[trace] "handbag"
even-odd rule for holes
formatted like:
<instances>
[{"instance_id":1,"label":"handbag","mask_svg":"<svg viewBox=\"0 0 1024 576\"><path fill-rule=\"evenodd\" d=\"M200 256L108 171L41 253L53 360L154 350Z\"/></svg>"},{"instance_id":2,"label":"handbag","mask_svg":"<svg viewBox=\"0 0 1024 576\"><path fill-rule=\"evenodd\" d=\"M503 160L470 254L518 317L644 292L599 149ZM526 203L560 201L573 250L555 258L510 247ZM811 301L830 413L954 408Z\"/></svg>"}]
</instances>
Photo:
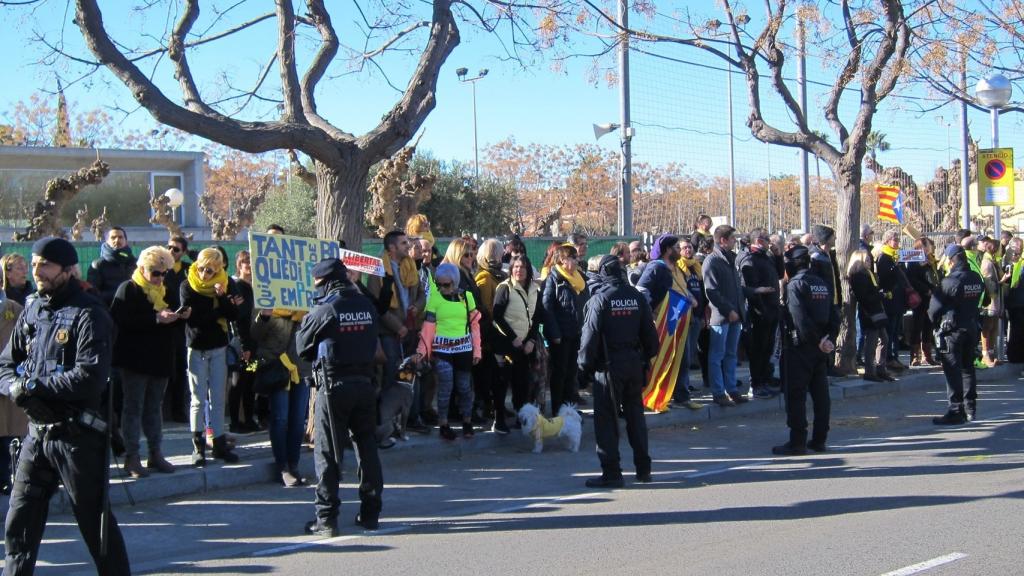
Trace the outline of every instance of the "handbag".
<instances>
[{"instance_id":1,"label":"handbag","mask_svg":"<svg viewBox=\"0 0 1024 576\"><path fill-rule=\"evenodd\" d=\"M916 290L909 286L905 288L906 301L909 309L911 310L915 309L922 304L922 299L920 295Z\"/></svg>"},{"instance_id":2,"label":"handbag","mask_svg":"<svg viewBox=\"0 0 1024 576\"><path fill-rule=\"evenodd\" d=\"M258 362L253 383L253 389L254 393L264 395L269 395L286 387L290 379L290 375L288 370L284 365L279 358L273 358L268 360L262 359Z\"/></svg>"}]
</instances>

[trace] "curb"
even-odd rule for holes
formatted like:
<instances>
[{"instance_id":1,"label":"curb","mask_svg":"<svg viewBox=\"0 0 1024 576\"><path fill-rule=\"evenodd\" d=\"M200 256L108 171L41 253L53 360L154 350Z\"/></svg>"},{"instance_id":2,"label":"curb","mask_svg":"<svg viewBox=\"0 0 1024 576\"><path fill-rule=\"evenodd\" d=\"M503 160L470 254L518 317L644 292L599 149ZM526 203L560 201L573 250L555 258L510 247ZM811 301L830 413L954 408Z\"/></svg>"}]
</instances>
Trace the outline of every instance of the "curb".
<instances>
[{"instance_id":1,"label":"curb","mask_svg":"<svg viewBox=\"0 0 1024 576\"><path fill-rule=\"evenodd\" d=\"M243 435L236 450L241 458L237 464L225 465L215 460L208 460L205 468L191 468L188 455L170 458L178 470L172 474L155 474L140 480L121 478L119 469L111 468L110 499L116 507L190 495L199 498L214 491L263 483L271 484L276 476L268 439L245 444ZM436 433L425 435L413 434L408 441L397 443L393 448L380 451L383 466L407 465L423 460L461 459L465 453L519 450L526 453L530 448L531 440L514 431L506 436L481 431L470 441L460 439L453 442L443 442ZM649 429L671 428L771 413L780 414L780 422L784 420L784 399L780 396L769 400L753 400L740 406L725 408L709 403L697 411L678 409L659 414L648 412L646 418ZM904 373L897 382L878 383L849 378L834 381L829 388L832 401L919 391L927 389L946 390L940 369L916 369ZM977 372L979 381L1017 378L1019 367L1006 364ZM308 479L314 478L311 451L304 449L299 471ZM50 504L58 512L70 512L70 502L62 488L58 497ZM584 441L593 446L593 427L584 423ZM345 469L354 467L354 458L347 452L345 460Z\"/></svg>"}]
</instances>

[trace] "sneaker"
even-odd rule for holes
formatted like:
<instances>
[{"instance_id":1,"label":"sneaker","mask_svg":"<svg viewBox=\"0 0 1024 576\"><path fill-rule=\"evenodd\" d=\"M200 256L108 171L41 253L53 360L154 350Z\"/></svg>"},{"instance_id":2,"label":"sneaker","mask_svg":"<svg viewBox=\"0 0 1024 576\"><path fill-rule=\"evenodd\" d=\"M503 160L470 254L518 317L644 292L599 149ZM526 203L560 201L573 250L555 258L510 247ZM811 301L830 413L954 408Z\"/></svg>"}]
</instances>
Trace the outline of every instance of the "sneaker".
<instances>
[{"instance_id":1,"label":"sneaker","mask_svg":"<svg viewBox=\"0 0 1024 576\"><path fill-rule=\"evenodd\" d=\"M704 405L698 402L691 399L692 400L680 401L673 401L674 405L686 408L695 411L703 409Z\"/></svg>"},{"instance_id":2,"label":"sneaker","mask_svg":"<svg viewBox=\"0 0 1024 576\"><path fill-rule=\"evenodd\" d=\"M792 456L807 455L807 448L802 446L795 445L790 442L772 448L772 454L779 456Z\"/></svg>"},{"instance_id":3,"label":"sneaker","mask_svg":"<svg viewBox=\"0 0 1024 576\"><path fill-rule=\"evenodd\" d=\"M966 407L966 417L969 422L972 422L976 420L976 404L972 403L968 403Z\"/></svg>"},{"instance_id":4,"label":"sneaker","mask_svg":"<svg viewBox=\"0 0 1024 576\"><path fill-rule=\"evenodd\" d=\"M509 432L509 428L507 424L503 418L499 418L494 421L491 431L497 434L503 435L507 435Z\"/></svg>"},{"instance_id":5,"label":"sneaker","mask_svg":"<svg viewBox=\"0 0 1024 576\"><path fill-rule=\"evenodd\" d=\"M932 419L934 425L959 425L967 422L967 418L964 412L959 410L949 410L947 413L940 417L936 417Z\"/></svg>"},{"instance_id":6,"label":"sneaker","mask_svg":"<svg viewBox=\"0 0 1024 576\"><path fill-rule=\"evenodd\" d=\"M713 396L713 402L718 405L722 407L730 407L736 405L735 401L728 395L723 395L719 396Z\"/></svg>"},{"instance_id":7,"label":"sneaker","mask_svg":"<svg viewBox=\"0 0 1024 576\"><path fill-rule=\"evenodd\" d=\"M332 538L338 536L338 530L336 524L330 521L326 522L317 519L306 523L304 529L306 534L328 538Z\"/></svg>"},{"instance_id":8,"label":"sneaker","mask_svg":"<svg viewBox=\"0 0 1024 576\"><path fill-rule=\"evenodd\" d=\"M456 439L456 434L449 425L445 424L440 427L440 436L445 440L452 441Z\"/></svg>"},{"instance_id":9,"label":"sneaker","mask_svg":"<svg viewBox=\"0 0 1024 576\"><path fill-rule=\"evenodd\" d=\"M474 427L472 423L463 423L462 428L462 433L464 438L470 438L474 437Z\"/></svg>"},{"instance_id":10,"label":"sneaker","mask_svg":"<svg viewBox=\"0 0 1024 576\"><path fill-rule=\"evenodd\" d=\"M754 399L770 399L775 397L776 393L773 392L766 387L759 387L754 389L752 394Z\"/></svg>"},{"instance_id":11,"label":"sneaker","mask_svg":"<svg viewBox=\"0 0 1024 576\"><path fill-rule=\"evenodd\" d=\"M360 526L366 530L373 531L377 530L379 526L379 519L377 518L364 517L361 512L355 516L355 524Z\"/></svg>"},{"instance_id":12,"label":"sneaker","mask_svg":"<svg viewBox=\"0 0 1024 576\"><path fill-rule=\"evenodd\" d=\"M586 480L585 485L589 488L622 488L624 485L624 481L621 475L616 477L610 477L602 475L602 476Z\"/></svg>"},{"instance_id":13,"label":"sneaker","mask_svg":"<svg viewBox=\"0 0 1024 576\"><path fill-rule=\"evenodd\" d=\"M302 485L303 483L302 479L297 476L290 470L286 470L281 472L281 481L285 487L297 487Z\"/></svg>"},{"instance_id":14,"label":"sneaker","mask_svg":"<svg viewBox=\"0 0 1024 576\"><path fill-rule=\"evenodd\" d=\"M653 480L651 472L636 472L636 482L641 483L651 483Z\"/></svg>"},{"instance_id":15,"label":"sneaker","mask_svg":"<svg viewBox=\"0 0 1024 576\"><path fill-rule=\"evenodd\" d=\"M735 404L740 404L745 403L749 401L749 397L745 394L738 392L734 392L727 395L732 399Z\"/></svg>"}]
</instances>

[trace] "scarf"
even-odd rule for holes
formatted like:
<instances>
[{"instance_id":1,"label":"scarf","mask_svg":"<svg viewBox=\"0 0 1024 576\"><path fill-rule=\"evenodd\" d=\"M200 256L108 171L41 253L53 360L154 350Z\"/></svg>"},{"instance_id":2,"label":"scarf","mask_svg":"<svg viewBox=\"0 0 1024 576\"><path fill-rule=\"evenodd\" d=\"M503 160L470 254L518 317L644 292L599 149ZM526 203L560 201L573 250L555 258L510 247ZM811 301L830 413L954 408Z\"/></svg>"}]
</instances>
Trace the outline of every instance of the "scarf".
<instances>
[{"instance_id":1,"label":"scarf","mask_svg":"<svg viewBox=\"0 0 1024 576\"><path fill-rule=\"evenodd\" d=\"M679 269L681 269L684 274L687 278L695 274L702 277L702 266L700 262L694 258L690 259L680 256L676 263Z\"/></svg>"},{"instance_id":2,"label":"scarf","mask_svg":"<svg viewBox=\"0 0 1024 576\"><path fill-rule=\"evenodd\" d=\"M578 270L574 270L573 274L570 276L568 272L560 265L556 265L554 269L562 278L566 280L577 294L581 293L584 289L586 285L585 280Z\"/></svg>"},{"instance_id":3,"label":"scarf","mask_svg":"<svg viewBox=\"0 0 1024 576\"><path fill-rule=\"evenodd\" d=\"M219 301L214 290L214 285L219 283L226 289L228 286L228 278L226 272L222 269L217 272L210 280L205 281L200 278L198 270L200 266L198 265L189 266L187 280L191 289L197 293L213 300L213 308L217 309L219 305ZM221 317L217 321L224 332L228 333L228 323L225 318Z\"/></svg>"},{"instance_id":4,"label":"scarf","mask_svg":"<svg viewBox=\"0 0 1024 576\"><path fill-rule=\"evenodd\" d=\"M108 244L104 242L100 248L100 256L102 260L121 263L127 260L130 261L134 261L135 259L129 246L121 249L115 250Z\"/></svg>"},{"instance_id":5,"label":"scarf","mask_svg":"<svg viewBox=\"0 0 1024 576\"><path fill-rule=\"evenodd\" d=\"M294 322L300 322L307 312L286 309L274 308L271 312L272 317L283 318L287 318Z\"/></svg>"},{"instance_id":6,"label":"scarf","mask_svg":"<svg viewBox=\"0 0 1024 576\"><path fill-rule=\"evenodd\" d=\"M132 282L142 289L148 300L152 304L155 311L159 312L169 307L164 298L165 298L166 289L163 283L157 284L156 285L149 282L144 278L141 267L137 267L131 277Z\"/></svg>"},{"instance_id":7,"label":"scarf","mask_svg":"<svg viewBox=\"0 0 1024 576\"><path fill-rule=\"evenodd\" d=\"M180 273L183 266L182 262L179 260L180 261L175 261L173 266L173 270L176 274Z\"/></svg>"},{"instance_id":8,"label":"scarf","mask_svg":"<svg viewBox=\"0 0 1024 576\"><path fill-rule=\"evenodd\" d=\"M281 362L287 370L289 374L288 390L291 386L300 382L299 370L297 366L292 362L287 353L282 353L279 358Z\"/></svg>"},{"instance_id":9,"label":"scarf","mask_svg":"<svg viewBox=\"0 0 1024 576\"><path fill-rule=\"evenodd\" d=\"M887 245L881 245L881 253L890 256L893 260L898 262L899 258L898 249Z\"/></svg>"},{"instance_id":10,"label":"scarf","mask_svg":"<svg viewBox=\"0 0 1024 576\"><path fill-rule=\"evenodd\" d=\"M873 286L877 289L878 285L877 280L875 275L871 268L867 266L865 266L865 270L869 276Z\"/></svg>"},{"instance_id":11,"label":"scarf","mask_svg":"<svg viewBox=\"0 0 1024 576\"><path fill-rule=\"evenodd\" d=\"M1017 262L1013 264L1012 270L1011 281L1011 289L1016 288L1019 283L1022 269L1024 269L1024 258L1020 258Z\"/></svg>"},{"instance_id":12,"label":"scarf","mask_svg":"<svg viewBox=\"0 0 1024 576\"><path fill-rule=\"evenodd\" d=\"M414 260L409 257L405 257L399 263L399 278L396 282L396 286L392 293L390 309L399 309L401 304L399 300L399 284L407 290L419 284L420 279ZM392 263L389 254L385 251L382 255L383 266L386 276L394 276Z\"/></svg>"}]
</instances>

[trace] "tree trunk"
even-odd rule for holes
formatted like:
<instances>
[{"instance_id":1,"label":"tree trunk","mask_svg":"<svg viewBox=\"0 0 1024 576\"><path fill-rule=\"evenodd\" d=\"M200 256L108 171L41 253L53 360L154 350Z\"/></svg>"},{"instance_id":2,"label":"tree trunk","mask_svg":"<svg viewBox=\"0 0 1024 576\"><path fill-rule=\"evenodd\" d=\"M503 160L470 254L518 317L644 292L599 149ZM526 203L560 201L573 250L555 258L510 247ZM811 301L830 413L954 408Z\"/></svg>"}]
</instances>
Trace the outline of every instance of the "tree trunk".
<instances>
[{"instance_id":1,"label":"tree trunk","mask_svg":"<svg viewBox=\"0 0 1024 576\"><path fill-rule=\"evenodd\" d=\"M356 162L337 165L329 165L317 160L314 164L317 182L317 200L316 229L318 238L343 240L350 250L360 250L365 230L364 221L365 217L366 183L369 169Z\"/></svg>"},{"instance_id":2,"label":"tree trunk","mask_svg":"<svg viewBox=\"0 0 1024 576\"><path fill-rule=\"evenodd\" d=\"M836 367L855 374L856 340L856 305L850 285L845 272L849 263L850 255L859 248L859 236L861 207L860 188L862 173L859 166L842 161L838 167L833 167L833 171L842 187L838 190L836 212L836 251L842 282L843 306L841 314L841 326L837 344Z\"/></svg>"}]
</instances>

